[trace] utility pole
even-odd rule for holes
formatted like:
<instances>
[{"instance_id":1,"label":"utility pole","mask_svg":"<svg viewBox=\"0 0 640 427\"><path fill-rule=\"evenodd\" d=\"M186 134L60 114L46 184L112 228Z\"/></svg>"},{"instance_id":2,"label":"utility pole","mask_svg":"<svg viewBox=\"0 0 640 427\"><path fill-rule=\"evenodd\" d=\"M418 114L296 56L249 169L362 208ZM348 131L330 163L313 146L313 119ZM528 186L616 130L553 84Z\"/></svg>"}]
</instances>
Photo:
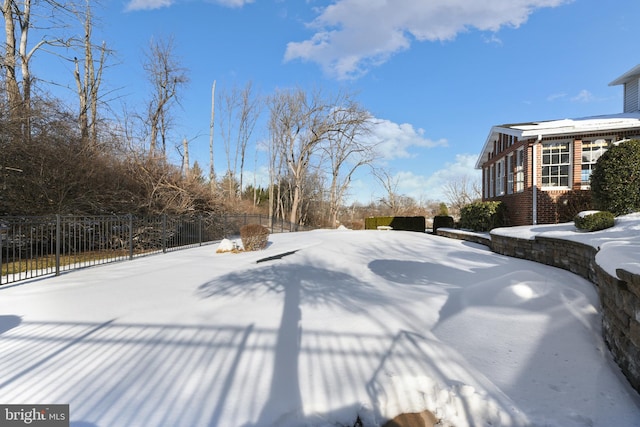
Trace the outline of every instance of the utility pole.
<instances>
[{"instance_id":1,"label":"utility pole","mask_svg":"<svg viewBox=\"0 0 640 427\"><path fill-rule=\"evenodd\" d=\"M186 179L189 179L190 175L190 169L189 171L190 165L189 156L188 145L188 141L186 137L183 140L183 149L184 153L183 162L183 167L184 175Z\"/></svg>"},{"instance_id":2,"label":"utility pole","mask_svg":"<svg viewBox=\"0 0 640 427\"><path fill-rule=\"evenodd\" d=\"M211 103L211 109L210 132L210 136L209 140L210 144L210 169L209 176L210 180L211 192L214 193L216 185L215 184L214 156L214 130L215 108L215 91L216 83L215 79L212 86Z\"/></svg>"}]
</instances>

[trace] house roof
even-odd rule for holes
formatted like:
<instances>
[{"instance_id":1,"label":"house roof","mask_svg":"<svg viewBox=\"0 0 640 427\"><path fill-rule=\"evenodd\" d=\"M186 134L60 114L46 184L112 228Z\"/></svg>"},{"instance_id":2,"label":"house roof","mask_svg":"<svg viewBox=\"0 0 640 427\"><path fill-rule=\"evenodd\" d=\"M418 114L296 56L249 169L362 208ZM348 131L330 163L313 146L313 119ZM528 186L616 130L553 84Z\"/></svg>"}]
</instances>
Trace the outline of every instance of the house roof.
<instances>
[{"instance_id":1,"label":"house roof","mask_svg":"<svg viewBox=\"0 0 640 427\"><path fill-rule=\"evenodd\" d=\"M624 84L634 79L638 79L640 76L640 65L637 65L637 66L633 68L614 80L610 83L609 82L609 86L613 86L620 85Z\"/></svg>"},{"instance_id":2,"label":"house roof","mask_svg":"<svg viewBox=\"0 0 640 427\"><path fill-rule=\"evenodd\" d=\"M571 119L567 119L499 125L493 126L486 140L475 167L477 169L481 169L483 164L488 160L490 154L493 150L493 143L500 133L514 136L521 140L536 138L540 139L545 138L566 135L586 134L590 133L636 129L640 132L640 112L633 112ZM640 65L637 71L640 75Z\"/></svg>"}]
</instances>

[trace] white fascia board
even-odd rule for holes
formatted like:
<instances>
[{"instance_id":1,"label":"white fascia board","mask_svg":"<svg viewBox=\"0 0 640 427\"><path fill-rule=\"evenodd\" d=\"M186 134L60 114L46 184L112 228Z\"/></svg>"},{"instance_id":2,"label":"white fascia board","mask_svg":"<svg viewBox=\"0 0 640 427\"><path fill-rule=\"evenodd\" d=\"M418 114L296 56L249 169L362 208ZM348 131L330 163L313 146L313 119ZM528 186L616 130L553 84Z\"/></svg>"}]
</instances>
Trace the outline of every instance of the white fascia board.
<instances>
[{"instance_id":1,"label":"white fascia board","mask_svg":"<svg viewBox=\"0 0 640 427\"><path fill-rule=\"evenodd\" d=\"M519 127L522 132L522 138L530 137L558 135L562 135L576 133L585 133L597 131L606 131L627 129L640 128L640 114L636 113L623 114L604 116L598 116L575 119L568 119L538 123Z\"/></svg>"},{"instance_id":2,"label":"white fascia board","mask_svg":"<svg viewBox=\"0 0 640 427\"><path fill-rule=\"evenodd\" d=\"M487 159L488 155L493 149L493 142L497 139L497 135L501 133L514 136L519 138L520 140L522 133L520 130L514 129L508 126L502 125L493 126L486 139L485 143L476 163L475 168L476 170L482 169L482 165Z\"/></svg>"},{"instance_id":3,"label":"white fascia board","mask_svg":"<svg viewBox=\"0 0 640 427\"><path fill-rule=\"evenodd\" d=\"M612 86L621 85L631 80L635 77L636 78L640 77L640 65L637 65L637 66L628 71L622 75L611 82L610 81L609 86Z\"/></svg>"},{"instance_id":4,"label":"white fascia board","mask_svg":"<svg viewBox=\"0 0 640 427\"><path fill-rule=\"evenodd\" d=\"M640 128L640 112L597 116L574 119L565 119L509 125L501 125L493 126L491 129L476 163L475 169L482 169L483 162L486 162L488 155L493 149L493 143L499 133L516 136L519 140L544 137L597 132L623 130Z\"/></svg>"}]
</instances>

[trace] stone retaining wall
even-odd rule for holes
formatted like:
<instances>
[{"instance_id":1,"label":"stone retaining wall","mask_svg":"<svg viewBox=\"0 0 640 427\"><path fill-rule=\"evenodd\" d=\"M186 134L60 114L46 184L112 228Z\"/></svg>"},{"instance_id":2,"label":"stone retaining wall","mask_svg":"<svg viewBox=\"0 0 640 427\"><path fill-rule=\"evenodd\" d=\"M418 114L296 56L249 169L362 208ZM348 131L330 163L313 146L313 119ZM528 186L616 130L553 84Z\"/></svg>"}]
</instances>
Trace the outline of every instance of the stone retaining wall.
<instances>
[{"instance_id":1,"label":"stone retaining wall","mask_svg":"<svg viewBox=\"0 0 640 427\"><path fill-rule=\"evenodd\" d=\"M537 237L533 239L523 239L492 234L490 239L480 239L476 236L449 230L437 230L438 235L487 244L495 253L529 260L567 270L592 282L597 288L601 304L603 323L603 336L616 362L634 389L640 393L640 276L621 269L616 270L617 277L613 277L596 264L595 259L598 249L578 242L544 237Z\"/></svg>"},{"instance_id":2,"label":"stone retaining wall","mask_svg":"<svg viewBox=\"0 0 640 427\"><path fill-rule=\"evenodd\" d=\"M455 239L469 241L485 245L491 248L491 238L488 236L486 237L474 234L459 232L453 229L437 229L436 234L442 236Z\"/></svg>"}]
</instances>

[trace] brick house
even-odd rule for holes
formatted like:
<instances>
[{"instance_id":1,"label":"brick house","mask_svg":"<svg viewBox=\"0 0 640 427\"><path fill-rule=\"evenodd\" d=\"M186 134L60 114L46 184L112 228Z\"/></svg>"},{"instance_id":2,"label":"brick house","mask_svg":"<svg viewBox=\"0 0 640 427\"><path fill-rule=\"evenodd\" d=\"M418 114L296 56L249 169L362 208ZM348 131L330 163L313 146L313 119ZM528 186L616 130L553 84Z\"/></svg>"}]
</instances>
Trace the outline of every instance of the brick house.
<instances>
[{"instance_id":1,"label":"brick house","mask_svg":"<svg viewBox=\"0 0 640 427\"><path fill-rule=\"evenodd\" d=\"M624 113L581 118L498 125L492 127L476 164L476 169L482 170L482 201L502 201L507 207L509 225L525 225L554 223L570 221L577 212L590 208L589 178L597 160L611 145L630 139L640 139L640 64L608 84L612 86L624 85Z\"/></svg>"}]
</instances>

